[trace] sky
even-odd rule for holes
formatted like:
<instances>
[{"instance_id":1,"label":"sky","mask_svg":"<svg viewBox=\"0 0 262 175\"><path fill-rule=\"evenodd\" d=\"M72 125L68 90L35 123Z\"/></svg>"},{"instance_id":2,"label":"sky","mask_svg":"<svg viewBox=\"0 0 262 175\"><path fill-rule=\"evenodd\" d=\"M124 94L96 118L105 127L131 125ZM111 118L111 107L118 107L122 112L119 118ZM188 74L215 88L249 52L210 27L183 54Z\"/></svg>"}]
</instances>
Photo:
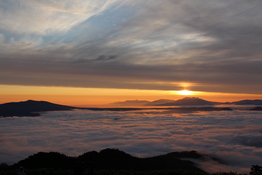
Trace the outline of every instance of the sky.
<instances>
[{"instance_id":1,"label":"sky","mask_svg":"<svg viewBox=\"0 0 262 175\"><path fill-rule=\"evenodd\" d=\"M155 100L161 98L177 99L182 96L176 92L185 89L195 92L197 96L219 101L232 101L247 98L251 99L262 98L262 68L262 22L262 0L256 0L160 0L101 0L97 1L89 0L0 0L0 103L28 99L47 100L61 103L82 105L89 104L99 104L128 99Z\"/></svg>"}]
</instances>

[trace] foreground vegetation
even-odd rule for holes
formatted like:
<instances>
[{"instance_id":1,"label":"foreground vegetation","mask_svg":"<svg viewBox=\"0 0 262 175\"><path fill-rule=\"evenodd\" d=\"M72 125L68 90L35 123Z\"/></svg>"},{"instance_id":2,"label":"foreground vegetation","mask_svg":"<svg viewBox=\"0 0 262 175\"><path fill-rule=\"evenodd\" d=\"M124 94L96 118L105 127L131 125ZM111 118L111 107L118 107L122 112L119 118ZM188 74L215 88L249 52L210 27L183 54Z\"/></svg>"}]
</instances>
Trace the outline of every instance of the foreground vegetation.
<instances>
[{"instance_id":1,"label":"foreground vegetation","mask_svg":"<svg viewBox=\"0 0 262 175\"><path fill-rule=\"evenodd\" d=\"M90 169L86 169L81 173L77 172L76 173L74 169L69 169L65 170L61 169L40 168L38 169L26 169L24 170L26 174L27 175L249 175L247 174L243 174L235 172L226 172L208 173L203 171L187 170L94 170L90 171ZM0 175L16 175L19 170L19 169L14 168L13 166L9 166L6 164L1 164L0 167ZM251 175L262 175L262 173L254 173Z\"/></svg>"},{"instance_id":2,"label":"foreground vegetation","mask_svg":"<svg viewBox=\"0 0 262 175\"><path fill-rule=\"evenodd\" d=\"M92 173L87 170L81 175L248 175L246 174L240 174L236 172L227 172L209 173L196 171L184 170L150 170L146 171L126 170L94 170L93 173ZM29 175L76 175L74 171L72 170L52 170L52 172L47 169L34 169L30 170L25 170L26 174ZM10 170L0 170L0 175L13 175L17 174L18 170L12 169L8 169ZM254 175L262 175L262 173L258 173L256 174L251 174Z\"/></svg>"},{"instance_id":3,"label":"foreground vegetation","mask_svg":"<svg viewBox=\"0 0 262 175\"><path fill-rule=\"evenodd\" d=\"M205 156L195 151L174 152L163 155L147 158L142 158L134 157L122 151L115 149L105 149L98 152L92 151L83 154L77 157L70 157L60 153L54 152L44 153L42 152L32 155L25 159L18 162L13 165L8 165L4 163L0 164L0 175L14 175L18 173L19 169L24 170L27 175L248 175L235 172L228 172L208 173L198 168L193 162L187 160L183 160L180 158L187 158L205 160ZM255 169L262 171L262 167L255 165L257 166L252 166L252 171L257 172ZM252 175L262 175L262 173L252 173ZM219 161L220 160L209 157L215 161Z\"/></svg>"}]
</instances>

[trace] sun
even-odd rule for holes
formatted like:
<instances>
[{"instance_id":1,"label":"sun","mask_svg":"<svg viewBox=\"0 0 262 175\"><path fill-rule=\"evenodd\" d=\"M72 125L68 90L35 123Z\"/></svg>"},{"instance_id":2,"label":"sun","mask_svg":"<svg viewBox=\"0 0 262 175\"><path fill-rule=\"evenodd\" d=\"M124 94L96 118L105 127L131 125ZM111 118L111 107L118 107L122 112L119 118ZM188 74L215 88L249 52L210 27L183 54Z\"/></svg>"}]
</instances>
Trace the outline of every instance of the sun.
<instances>
[{"instance_id":1,"label":"sun","mask_svg":"<svg viewBox=\"0 0 262 175\"><path fill-rule=\"evenodd\" d=\"M189 95L193 94L193 91L185 90L180 90L182 91L177 91L178 94L183 95Z\"/></svg>"}]
</instances>

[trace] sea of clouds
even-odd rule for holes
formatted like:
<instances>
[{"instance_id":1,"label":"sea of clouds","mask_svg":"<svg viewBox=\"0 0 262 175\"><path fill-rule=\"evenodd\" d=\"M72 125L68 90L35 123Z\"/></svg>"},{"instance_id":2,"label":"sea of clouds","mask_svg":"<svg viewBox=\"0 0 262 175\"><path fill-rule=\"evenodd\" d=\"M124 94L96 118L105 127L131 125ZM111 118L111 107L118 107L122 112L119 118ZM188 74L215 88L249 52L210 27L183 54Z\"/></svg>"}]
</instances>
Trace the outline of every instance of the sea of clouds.
<instances>
[{"instance_id":1,"label":"sea of clouds","mask_svg":"<svg viewBox=\"0 0 262 175\"><path fill-rule=\"evenodd\" d=\"M210 172L227 171L234 171L248 173L252 164L258 164L262 165L262 111L244 111L239 110L233 111L222 111L178 114L176 113L143 113L138 111L120 112L97 111L81 110L65 111L44 113L39 117L20 117L0 118L0 163L5 162L9 164L15 163L31 155L40 151L46 152L55 151L71 156L76 156L92 150L99 151L106 148L116 148L135 156L146 157L159 155L174 151L186 151L195 150L222 160L223 164L214 161L202 162L197 162L200 168Z\"/></svg>"}]
</instances>

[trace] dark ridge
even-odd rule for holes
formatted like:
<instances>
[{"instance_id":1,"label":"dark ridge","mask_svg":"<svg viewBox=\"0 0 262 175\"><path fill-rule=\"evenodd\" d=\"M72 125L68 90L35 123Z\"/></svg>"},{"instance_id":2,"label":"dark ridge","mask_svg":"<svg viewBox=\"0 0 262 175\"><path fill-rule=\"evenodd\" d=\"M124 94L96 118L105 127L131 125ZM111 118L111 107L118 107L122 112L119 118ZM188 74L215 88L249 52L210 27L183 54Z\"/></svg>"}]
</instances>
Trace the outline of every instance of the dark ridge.
<instances>
[{"instance_id":1,"label":"dark ridge","mask_svg":"<svg viewBox=\"0 0 262 175\"><path fill-rule=\"evenodd\" d=\"M147 106L157 106L163 104L174 102L176 102L174 100L166 99L161 99L157 100L150 102L144 105Z\"/></svg>"},{"instance_id":2,"label":"dark ridge","mask_svg":"<svg viewBox=\"0 0 262 175\"><path fill-rule=\"evenodd\" d=\"M125 108L84 108L74 107L56 104L44 101L37 101L31 100L20 102L14 102L10 103L0 104L0 117L26 116L40 116L40 113L43 112L67 110L78 109L98 111L129 111L150 110L148 109L157 110L166 110L163 112L183 113L187 113L201 111L231 111L232 109L228 107L218 108L220 107L209 107L218 104L238 104L242 105L246 104L258 104L262 103L262 100L245 100L237 102L232 102L222 103L207 101L199 98L193 97L187 97L176 101L161 99L163 100L158 100L148 103L148 106L163 106L162 108L131 108L133 107ZM252 110L261 111L261 107L257 107L250 109L246 110ZM164 106L181 106L176 108L164 107ZM202 107L204 106L210 106L208 107ZM167 103L165 102L170 101Z\"/></svg>"},{"instance_id":3,"label":"dark ridge","mask_svg":"<svg viewBox=\"0 0 262 175\"><path fill-rule=\"evenodd\" d=\"M172 156L178 158L189 158L200 159L205 157L201 154L193 150L192 151L188 151L176 152L172 152L165 155L170 156Z\"/></svg>"},{"instance_id":4,"label":"dark ridge","mask_svg":"<svg viewBox=\"0 0 262 175\"><path fill-rule=\"evenodd\" d=\"M232 111L233 109L228 107L224 107L219 109L222 109L220 110L227 111Z\"/></svg>"},{"instance_id":5,"label":"dark ridge","mask_svg":"<svg viewBox=\"0 0 262 175\"><path fill-rule=\"evenodd\" d=\"M241 105L262 105L262 100L257 99L255 100L243 100L230 103L230 104Z\"/></svg>"},{"instance_id":6,"label":"dark ridge","mask_svg":"<svg viewBox=\"0 0 262 175\"><path fill-rule=\"evenodd\" d=\"M41 115L38 113L43 112L51 111L70 110L75 109L77 108L73 107L62 105L52 103L44 101L39 101L29 100L27 101L20 102L16 102L1 104L0 107L0 116L6 117L13 116L37 116Z\"/></svg>"},{"instance_id":7,"label":"dark ridge","mask_svg":"<svg viewBox=\"0 0 262 175\"><path fill-rule=\"evenodd\" d=\"M132 105L136 105L153 106L190 106L207 105L212 105L221 104L217 102L213 102L205 100L195 97L185 97L185 98L177 100L163 99L156 100L151 102L146 101L134 100L129 100L122 102L116 102L112 104L123 105L127 105L125 106Z\"/></svg>"},{"instance_id":8,"label":"dark ridge","mask_svg":"<svg viewBox=\"0 0 262 175\"><path fill-rule=\"evenodd\" d=\"M83 168L92 168L98 170L163 170L167 169L180 170L191 170L204 172L201 169L197 168L196 164L191 161L187 160L182 160L181 158L199 159L203 160L207 157L195 151L185 152L174 152L163 155L153 157L145 158L140 158L132 156L124 152L117 149L105 149L99 152L93 151L85 153L77 157L69 157L63 154L55 152L46 153L40 152L20 161L12 166L15 168L22 166L28 169L50 168L57 169L74 169L80 161Z\"/></svg>"},{"instance_id":9,"label":"dark ridge","mask_svg":"<svg viewBox=\"0 0 262 175\"><path fill-rule=\"evenodd\" d=\"M262 111L262 107L255 107L248 110L255 111Z\"/></svg>"},{"instance_id":10,"label":"dark ridge","mask_svg":"<svg viewBox=\"0 0 262 175\"><path fill-rule=\"evenodd\" d=\"M203 105L213 105L218 104L217 102L213 102L205 100L195 97L186 97L184 98L173 102L161 104L161 106L188 106Z\"/></svg>"},{"instance_id":11,"label":"dark ridge","mask_svg":"<svg viewBox=\"0 0 262 175\"><path fill-rule=\"evenodd\" d=\"M12 166L15 167L17 169L22 166L28 169L37 169L46 168L63 169L67 169L67 167L72 167L73 164L74 166L75 158L69 157L63 154L56 152L51 152L47 153L43 152L39 152L39 153L32 155L25 159L20 161Z\"/></svg>"},{"instance_id":12,"label":"dark ridge","mask_svg":"<svg viewBox=\"0 0 262 175\"><path fill-rule=\"evenodd\" d=\"M137 111L146 109L161 110L166 110L170 112L184 113L202 111L208 111L233 110L230 108L226 108L204 107L192 107L170 108L81 108L62 105L52 103L44 101L39 101L27 100L29 101L19 102L14 102L10 103L0 104L0 116L4 117L23 116L40 116L40 112L58 111L65 110L80 109L98 111Z\"/></svg>"}]
</instances>

